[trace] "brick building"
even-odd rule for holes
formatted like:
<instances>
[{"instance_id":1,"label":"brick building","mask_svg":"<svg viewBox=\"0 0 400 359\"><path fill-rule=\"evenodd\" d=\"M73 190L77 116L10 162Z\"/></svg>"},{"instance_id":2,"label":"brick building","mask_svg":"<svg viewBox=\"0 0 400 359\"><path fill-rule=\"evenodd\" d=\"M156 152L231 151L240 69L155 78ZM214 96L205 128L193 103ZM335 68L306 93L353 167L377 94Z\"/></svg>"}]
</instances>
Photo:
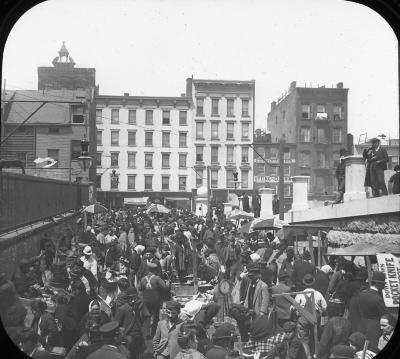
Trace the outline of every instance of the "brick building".
<instances>
[{"instance_id":1,"label":"brick building","mask_svg":"<svg viewBox=\"0 0 400 359\"><path fill-rule=\"evenodd\" d=\"M343 83L338 83L335 88L319 87L297 87L296 82L292 82L288 92L280 99L271 103L271 109L268 115L267 127L271 134L271 143L278 143L281 136L285 135L286 143L296 144L295 169L291 176L296 175L310 176L310 199L325 199L333 194L336 189L335 170L339 157L340 148L347 148L348 98L348 89L343 87Z\"/></svg>"}]
</instances>

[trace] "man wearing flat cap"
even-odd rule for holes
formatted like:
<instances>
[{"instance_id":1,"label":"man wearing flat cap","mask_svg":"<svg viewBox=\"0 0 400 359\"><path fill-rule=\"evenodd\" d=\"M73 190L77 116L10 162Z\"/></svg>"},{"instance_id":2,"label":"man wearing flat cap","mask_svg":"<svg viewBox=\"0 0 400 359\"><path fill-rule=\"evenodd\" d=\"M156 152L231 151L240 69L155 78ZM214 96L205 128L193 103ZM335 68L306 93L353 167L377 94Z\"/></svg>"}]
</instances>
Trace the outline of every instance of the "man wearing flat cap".
<instances>
[{"instance_id":1,"label":"man wearing flat cap","mask_svg":"<svg viewBox=\"0 0 400 359\"><path fill-rule=\"evenodd\" d=\"M178 344L177 340L180 329L182 322L179 316L181 306L179 302L175 301L168 301L166 304L167 319L159 321L157 327L156 332L153 339L153 343L154 355L159 359L171 359L175 358L177 354L181 349Z\"/></svg>"},{"instance_id":2,"label":"man wearing flat cap","mask_svg":"<svg viewBox=\"0 0 400 359\"><path fill-rule=\"evenodd\" d=\"M387 162L390 161L386 150L380 146L380 140L377 138L370 139L371 147L363 151L363 156L367 164L365 181L364 186L366 187L371 186L372 190L372 194L374 197L378 197L382 194L383 195L388 195L387 187L386 187L384 175L384 171L387 170Z\"/></svg>"},{"instance_id":3,"label":"man wearing flat cap","mask_svg":"<svg viewBox=\"0 0 400 359\"><path fill-rule=\"evenodd\" d=\"M307 274L315 275L316 268L315 267L311 262L311 255L309 251L304 251L302 255L299 259L294 262L292 276L291 278L296 288L296 291L302 291L305 287L303 281L304 276Z\"/></svg>"},{"instance_id":4,"label":"man wearing flat cap","mask_svg":"<svg viewBox=\"0 0 400 359\"><path fill-rule=\"evenodd\" d=\"M224 323L217 327L213 336L213 345L206 353L206 359L225 359L230 356L229 354L233 351L234 345L234 336L235 328L232 324L228 323Z\"/></svg>"},{"instance_id":5,"label":"man wearing flat cap","mask_svg":"<svg viewBox=\"0 0 400 359\"><path fill-rule=\"evenodd\" d=\"M267 284L263 282L260 278L260 267L258 263L250 263L247 267L249 282L245 298L244 305L247 308L255 311L257 315L265 315L268 313L269 301L269 295L268 288Z\"/></svg>"},{"instance_id":6,"label":"man wearing flat cap","mask_svg":"<svg viewBox=\"0 0 400 359\"><path fill-rule=\"evenodd\" d=\"M383 314L387 314L387 310L382 296L382 291L385 286L385 273L377 271L372 273L371 287L362 291L361 291L355 300L358 300L358 304L349 308L349 319L354 317L359 318L356 323L351 322L353 326L355 324L356 331L363 333L370 344L370 350L377 353L379 348L377 348L380 334L380 319ZM358 309L358 313L353 313L351 312Z\"/></svg>"}]
</instances>

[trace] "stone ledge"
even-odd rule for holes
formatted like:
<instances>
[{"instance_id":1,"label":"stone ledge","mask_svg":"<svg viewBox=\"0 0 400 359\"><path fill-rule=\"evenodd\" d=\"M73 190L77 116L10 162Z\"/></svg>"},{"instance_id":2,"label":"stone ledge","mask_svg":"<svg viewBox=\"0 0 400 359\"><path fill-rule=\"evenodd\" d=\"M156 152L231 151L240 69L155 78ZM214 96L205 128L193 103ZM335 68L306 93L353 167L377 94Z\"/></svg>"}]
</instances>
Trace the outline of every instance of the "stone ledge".
<instances>
[{"instance_id":1,"label":"stone ledge","mask_svg":"<svg viewBox=\"0 0 400 359\"><path fill-rule=\"evenodd\" d=\"M390 195L379 197L353 201L321 207L317 207L302 211L289 211L287 218L290 223L306 222L324 220L335 218L360 217L363 216L394 213L400 213L400 195Z\"/></svg>"}]
</instances>

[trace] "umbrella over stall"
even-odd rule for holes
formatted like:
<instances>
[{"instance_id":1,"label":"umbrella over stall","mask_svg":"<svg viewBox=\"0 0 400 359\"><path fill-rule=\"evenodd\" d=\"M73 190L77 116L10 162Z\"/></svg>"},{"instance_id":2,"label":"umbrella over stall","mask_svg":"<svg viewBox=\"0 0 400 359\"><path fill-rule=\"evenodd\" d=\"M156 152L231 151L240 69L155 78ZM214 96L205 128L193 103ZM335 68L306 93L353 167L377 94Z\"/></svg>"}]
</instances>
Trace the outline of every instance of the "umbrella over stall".
<instances>
[{"instance_id":1,"label":"umbrella over stall","mask_svg":"<svg viewBox=\"0 0 400 359\"><path fill-rule=\"evenodd\" d=\"M227 220L233 220L248 219L252 219L254 218L254 214L243 211L238 209L234 209L234 210L230 212L227 216Z\"/></svg>"},{"instance_id":2,"label":"umbrella over stall","mask_svg":"<svg viewBox=\"0 0 400 359\"><path fill-rule=\"evenodd\" d=\"M89 213L96 214L108 211L109 210L105 207L101 205L96 203L97 204L94 204L90 205L83 209L83 212Z\"/></svg>"},{"instance_id":3,"label":"umbrella over stall","mask_svg":"<svg viewBox=\"0 0 400 359\"><path fill-rule=\"evenodd\" d=\"M163 205L159 204L151 204L147 210L146 211L147 214L154 213L170 213L170 209L169 209Z\"/></svg>"}]
</instances>

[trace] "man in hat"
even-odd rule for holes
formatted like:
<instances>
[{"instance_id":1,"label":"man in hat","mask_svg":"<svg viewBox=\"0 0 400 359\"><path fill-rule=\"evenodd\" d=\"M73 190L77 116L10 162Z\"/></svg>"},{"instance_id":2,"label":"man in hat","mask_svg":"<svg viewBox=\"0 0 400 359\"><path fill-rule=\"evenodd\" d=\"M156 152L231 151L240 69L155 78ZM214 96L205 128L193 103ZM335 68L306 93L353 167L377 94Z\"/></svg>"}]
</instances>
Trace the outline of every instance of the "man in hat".
<instances>
[{"instance_id":1,"label":"man in hat","mask_svg":"<svg viewBox=\"0 0 400 359\"><path fill-rule=\"evenodd\" d=\"M358 307L358 315L359 319L356 325L357 330L365 335L370 344L370 349L374 352L378 352L378 343L380 335L380 319L383 314L387 314L387 310L382 296L382 291L385 286L385 273L376 271L372 274L371 287L362 291L358 294L358 305L348 309L351 311ZM349 318L353 317L354 313L349 313Z\"/></svg>"},{"instance_id":2,"label":"man in hat","mask_svg":"<svg viewBox=\"0 0 400 359\"><path fill-rule=\"evenodd\" d=\"M261 201L261 197L258 192L258 190L254 190L254 192L252 198L252 205L251 203L254 213L254 217L256 218L260 217Z\"/></svg>"},{"instance_id":3,"label":"man in hat","mask_svg":"<svg viewBox=\"0 0 400 359\"><path fill-rule=\"evenodd\" d=\"M94 257L92 252L92 248L89 246L85 246L84 250L83 251L83 255L80 259L83 263L83 267L91 272L96 279L97 279L97 261Z\"/></svg>"},{"instance_id":4,"label":"man in hat","mask_svg":"<svg viewBox=\"0 0 400 359\"><path fill-rule=\"evenodd\" d=\"M182 322L179 316L181 306L179 302L173 301L168 301L166 304L166 309L167 319L158 322L156 332L153 339L153 344L154 354L158 359L175 358L177 354L181 349L177 343L178 335Z\"/></svg>"},{"instance_id":5,"label":"man in hat","mask_svg":"<svg viewBox=\"0 0 400 359\"><path fill-rule=\"evenodd\" d=\"M282 327L284 323L290 319L291 315L291 303L287 299L282 296L276 296L275 299L277 322L280 327ZM288 293L291 291L290 284L291 282L289 276L285 271L281 271L278 276L279 282L277 285L272 286L271 291L272 294L277 294Z\"/></svg>"},{"instance_id":6,"label":"man in hat","mask_svg":"<svg viewBox=\"0 0 400 359\"><path fill-rule=\"evenodd\" d=\"M228 323L224 323L217 327L213 336L213 345L206 353L206 359L226 359L233 350L234 346L234 342L235 336L234 337L235 328L232 324Z\"/></svg>"},{"instance_id":7,"label":"man in hat","mask_svg":"<svg viewBox=\"0 0 400 359\"><path fill-rule=\"evenodd\" d=\"M121 347L118 347L119 325L117 321L112 321L104 324L100 327L99 331L103 339L104 344L97 350L89 355L86 359L128 359L127 352L123 351Z\"/></svg>"},{"instance_id":8,"label":"man in hat","mask_svg":"<svg viewBox=\"0 0 400 359\"><path fill-rule=\"evenodd\" d=\"M374 197L378 197L382 194L383 195L389 195L386 187L384 175L384 171L387 170L387 162L390 161L386 150L380 146L380 141L377 137L370 140L371 144L371 147L363 151L363 156L367 163L367 171L366 175L365 186L370 185L372 189L372 193Z\"/></svg>"},{"instance_id":9,"label":"man in hat","mask_svg":"<svg viewBox=\"0 0 400 359\"><path fill-rule=\"evenodd\" d=\"M255 351L260 352L260 357L266 357L275 346L283 341L284 337L284 333L279 333L276 335L274 335L272 318L271 319L266 316L263 316L256 318L252 325L250 335L250 340L244 344L244 351L246 354L250 354Z\"/></svg>"},{"instance_id":10,"label":"man in hat","mask_svg":"<svg viewBox=\"0 0 400 359\"><path fill-rule=\"evenodd\" d=\"M338 182L338 193L336 199L336 203L340 203L343 201L343 197L345 190L345 170L346 166L345 164L344 157L347 156L347 150L342 148L339 153L340 159L339 157L339 162L336 169L335 175Z\"/></svg>"},{"instance_id":11,"label":"man in hat","mask_svg":"<svg viewBox=\"0 0 400 359\"><path fill-rule=\"evenodd\" d=\"M132 286L136 286L138 283L139 278L137 278L137 274L139 270L141 263L142 259L141 255L145 249L146 248L142 245L136 245L132 251L132 252L129 258L130 276L130 282Z\"/></svg>"},{"instance_id":12,"label":"man in hat","mask_svg":"<svg viewBox=\"0 0 400 359\"><path fill-rule=\"evenodd\" d=\"M265 315L268 313L269 301L269 293L267 284L263 282L260 278L260 268L259 264L255 263L250 263L247 267L248 273L248 277L250 281L247 290L245 298L244 305L246 308L254 310L258 315Z\"/></svg>"},{"instance_id":13,"label":"man in hat","mask_svg":"<svg viewBox=\"0 0 400 359\"><path fill-rule=\"evenodd\" d=\"M296 323L288 321L283 324L283 329L284 337L282 342L278 344L269 352L268 357L269 358L292 359L304 359L305 355L304 348L296 333Z\"/></svg>"},{"instance_id":14,"label":"man in hat","mask_svg":"<svg viewBox=\"0 0 400 359\"><path fill-rule=\"evenodd\" d=\"M313 277L315 274L315 267L311 262L311 255L309 251L304 251L302 257L296 261L294 263L292 275L292 280L295 286L297 292L298 291L302 291L304 288L303 279L306 274L311 274Z\"/></svg>"},{"instance_id":15,"label":"man in hat","mask_svg":"<svg viewBox=\"0 0 400 359\"><path fill-rule=\"evenodd\" d=\"M388 183L390 187L390 192L394 194L399 194L400 192L400 166L398 165L396 165L393 170L395 171L395 174L391 176Z\"/></svg>"},{"instance_id":16,"label":"man in hat","mask_svg":"<svg viewBox=\"0 0 400 359\"><path fill-rule=\"evenodd\" d=\"M294 264L294 250L292 247L288 247L285 251L286 255L286 259L283 260L278 274L282 272L286 272L288 275L290 280L288 285L292 288L294 285L292 279L291 279L293 274Z\"/></svg>"}]
</instances>

